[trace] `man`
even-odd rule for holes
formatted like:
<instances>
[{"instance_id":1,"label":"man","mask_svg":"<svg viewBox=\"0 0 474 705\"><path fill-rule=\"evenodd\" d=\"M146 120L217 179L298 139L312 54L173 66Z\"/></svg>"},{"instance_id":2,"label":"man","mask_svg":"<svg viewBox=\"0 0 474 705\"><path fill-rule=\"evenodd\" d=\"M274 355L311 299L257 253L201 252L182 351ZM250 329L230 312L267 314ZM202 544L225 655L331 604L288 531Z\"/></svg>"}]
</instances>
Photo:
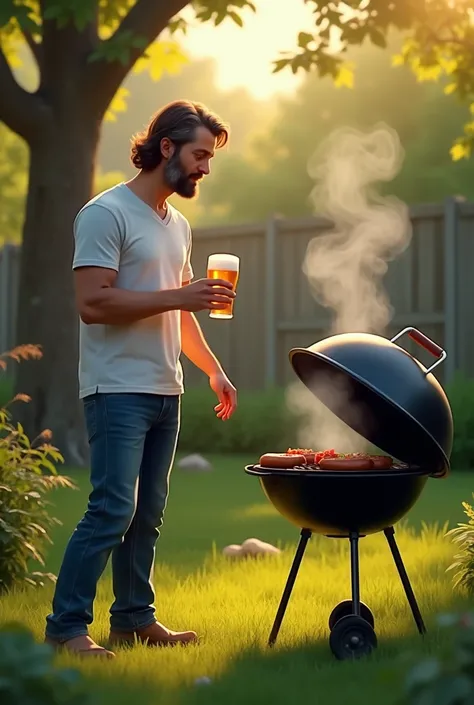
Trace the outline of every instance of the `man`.
<instances>
[{"instance_id":1,"label":"man","mask_svg":"<svg viewBox=\"0 0 474 705\"><path fill-rule=\"evenodd\" d=\"M80 316L80 350L79 379L91 454L91 493L87 510L68 543L56 586L52 613L46 618L46 642L78 653L114 657L114 653L96 644L87 633L92 620L97 583L112 555L114 602L110 610L110 645L142 641L152 646L194 642L198 636L192 631L174 632L156 621L152 581L155 547L167 502L169 476L175 453L180 423L180 402L183 389L181 351L206 374L218 400L216 415L223 420L229 419L236 408L236 391L206 343L193 312L224 307L235 295L228 281L203 279L191 283L191 229L186 219L166 201L173 192L190 199L196 194L199 181L210 172L210 163L216 149L227 144L228 128L201 104L179 101L168 105L152 119L147 129L132 140L132 161L139 171L135 177L96 196L81 209L74 224L75 250L73 265L77 306Z\"/></svg>"}]
</instances>

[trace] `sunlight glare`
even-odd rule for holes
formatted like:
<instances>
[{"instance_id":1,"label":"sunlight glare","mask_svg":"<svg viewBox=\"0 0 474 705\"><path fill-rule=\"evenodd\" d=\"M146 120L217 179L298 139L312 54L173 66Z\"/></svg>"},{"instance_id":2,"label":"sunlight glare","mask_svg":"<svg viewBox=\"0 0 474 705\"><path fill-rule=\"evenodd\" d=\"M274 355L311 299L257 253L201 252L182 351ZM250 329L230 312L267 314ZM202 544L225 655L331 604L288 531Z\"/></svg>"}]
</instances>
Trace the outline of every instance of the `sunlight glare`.
<instances>
[{"instance_id":1,"label":"sunlight glare","mask_svg":"<svg viewBox=\"0 0 474 705\"><path fill-rule=\"evenodd\" d=\"M227 90L244 85L256 98L265 99L277 92L292 93L302 81L304 74L300 71L295 77L289 68L278 74L272 74L274 60L279 59L279 51L293 51L297 49L297 36L300 31L310 32L314 29L313 6L300 0L256 0L257 14L248 10L241 13L244 20L244 28L240 28L231 20L227 19L217 28L210 24L202 25L195 23L191 26L186 37L180 38L183 46L193 57L213 57L217 62L217 82L220 89Z\"/></svg>"}]
</instances>

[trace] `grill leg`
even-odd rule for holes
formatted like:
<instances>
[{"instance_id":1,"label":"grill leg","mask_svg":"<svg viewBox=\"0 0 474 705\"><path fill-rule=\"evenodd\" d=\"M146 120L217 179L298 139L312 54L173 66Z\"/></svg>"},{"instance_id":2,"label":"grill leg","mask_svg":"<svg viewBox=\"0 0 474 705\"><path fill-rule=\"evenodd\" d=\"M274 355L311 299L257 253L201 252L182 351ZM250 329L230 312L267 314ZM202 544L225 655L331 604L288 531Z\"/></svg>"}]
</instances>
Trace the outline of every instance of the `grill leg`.
<instances>
[{"instance_id":1,"label":"grill leg","mask_svg":"<svg viewBox=\"0 0 474 705\"><path fill-rule=\"evenodd\" d=\"M405 591L406 596L419 632L422 635L426 633L426 629L412 588L395 539L395 532L393 527L388 527L384 532Z\"/></svg>"},{"instance_id":2,"label":"grill leg","mask_svg":"<svg viewBox=\"0 0 474 705\"><path fill-rule=\"evenodd\" d=\"M361 612L360 603L360 589L359 566L359 552L358 548L359 540L359 536L356 532L351 532L350 537L351 571L352 610L353 614L359 616Z\"/></svg>"},{"instance_id":3,"label":"grill leg","mask_svg":"<svg viewBox=\"0 0 474 705\"><path fill-rule=\"evenodd\" d=\"M268 642L271 647L276 641L281 625L291 594L298 572L302 559L312 532L307 529L302 529L301 535L296 552L284 590L275 619Z\"/></svg>"}]
</instances>

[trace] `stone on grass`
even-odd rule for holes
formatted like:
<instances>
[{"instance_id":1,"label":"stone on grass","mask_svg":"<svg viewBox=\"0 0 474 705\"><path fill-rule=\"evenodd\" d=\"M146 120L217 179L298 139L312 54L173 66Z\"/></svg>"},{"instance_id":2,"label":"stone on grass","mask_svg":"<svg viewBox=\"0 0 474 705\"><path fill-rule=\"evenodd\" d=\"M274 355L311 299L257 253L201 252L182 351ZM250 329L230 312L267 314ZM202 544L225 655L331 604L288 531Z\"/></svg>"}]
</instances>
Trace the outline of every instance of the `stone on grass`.
<instances>
[{"instance_id":1,"label":"stone on grass","mask_svg":"<svg viewBox=\"0 0 474 705\"><path fill-rule=\"evenodd\" d=\"M225 547L222 552L224 556L231 557L236 557L240 555L241 551L241 546L236 544L232 544Z\"/></svg>"},{"instance_id":2,"label":"stone on grass","mask_svg":"<svg viewBox=\"0 0 474 705\"><path fill-rule=\"evenodd\" d=\"M182 458L177 464L179 468L186 470L195 471L210 471L212 467L209 461L202 456L198 454L192 454Z\"/></svg>"},{"instance_id":3,"label":"stone on grass","mask_svg":"<svg viewBox=\"0 0 474 705\"><path fill-rule=\"evenodd\" d=\"M262 555L275 555L281 553L280 549L266 542L264 542L256 538L250 538L243 542L242 545L233 544L225 547L222 552L226 557L241 558L249 557L253 558Z\"/></svg>"}]
</instances>

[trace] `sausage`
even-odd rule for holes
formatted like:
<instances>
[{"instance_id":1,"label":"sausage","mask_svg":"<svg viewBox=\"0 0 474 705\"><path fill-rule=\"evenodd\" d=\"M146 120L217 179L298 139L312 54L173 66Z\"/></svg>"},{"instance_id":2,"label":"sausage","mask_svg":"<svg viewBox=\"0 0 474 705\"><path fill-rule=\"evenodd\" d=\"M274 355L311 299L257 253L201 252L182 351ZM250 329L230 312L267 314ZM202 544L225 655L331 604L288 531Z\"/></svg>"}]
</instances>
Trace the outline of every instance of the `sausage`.
<instances>
[{"instance_id":1,"label":"sausage","mask_svg":"<svg viewBox=\"0 0 474 705\"><path fill-rule=\"evenodd\" d=\"M288 448L287 453L293 455L304 456L307 464L315 464L315 457L316 453L311 449L296 449Z\"/></svg>"},{"instance_id":2,"label":"sausage","mask_svg":"<svg viewBox=\"0 0 474 705\"><path fill-rule=\"evenodd\" d=\"M260 458L260 466L270 468L281 468L283 469L288 468L290 469L296 466L305 465L306 463L306 459L304 455L281 453L265 453Z\"/></svg>"},{"instance_id":3,"label":"sausage","mask_svg":"<svg viewBox=\"0 0 474 705\"><path fill-rule=\"evenodd\" d=\"M370 456L371 459L374 465L374 469L390 469L393 464L393 458L389 456Z\"/></svg>"},{"instance_id":4,"label":"sausage","mask_svg":"<svg viewBox=\"0 0 474 705\"><path fill-rule=\"evenodd\" d=\"M360 458L346 458L342 457L340 458L324 458L320 460L319 467L323 470L337 470L346 471L369 470L374 468L374 462L368 457L364 459Z\"/></svg>"}]
</instances>

